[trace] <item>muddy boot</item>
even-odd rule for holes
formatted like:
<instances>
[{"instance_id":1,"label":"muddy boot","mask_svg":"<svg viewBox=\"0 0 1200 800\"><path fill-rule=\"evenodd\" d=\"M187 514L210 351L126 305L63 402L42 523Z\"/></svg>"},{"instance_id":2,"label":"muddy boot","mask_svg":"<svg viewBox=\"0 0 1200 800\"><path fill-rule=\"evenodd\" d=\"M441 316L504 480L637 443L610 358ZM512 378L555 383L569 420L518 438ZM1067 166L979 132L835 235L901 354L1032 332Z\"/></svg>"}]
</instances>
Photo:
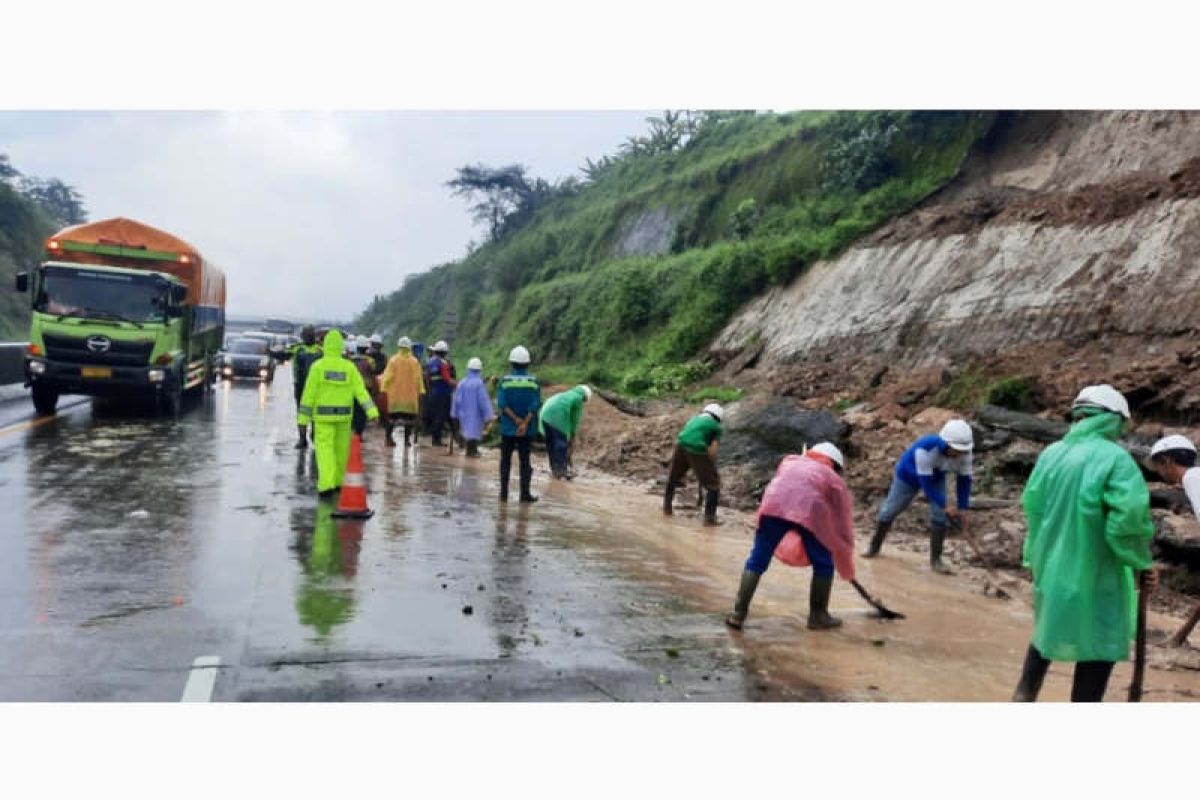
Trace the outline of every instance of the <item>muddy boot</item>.
<instances>
[{"instance_id":1,"label":"muddy boot","mask_svg":"<svg viewBox=\"0 0 1200 800\"><path fill-rule=\"evenodd\" d=\"M931 525L930 552L930 565L932 570L940 574L949 575L953 574L951 568L942 561L942 555L947 529L945 525Z\"/></svg>"},{"instance_id":2,"label":"muddy boot","mask_svg":"<svg viewBox=\"0 0 1200 800\"><path fill-rule=\"evenodd\" d=\"M726 625L737 630L741 630L752 598L755 592L761 576L749 570L744 570L742 574L740 584L733 611L725 620Z\"/></svg>"},{"instance_id":3,"label":"muddy boot","mask_svg":"<svg viewBox=\"0 0 1200 800\"><path fill-rule=\"evenodd\" d=\"M716 526L722 523L717 519L716 513L719 496L719 491L715 490L707 490L704 505L704 517L703 524L706 526Z\"/></svg>"},{"instance_id":4,"label":"muddy boot","mask_svg":"<svg viewBox=\"0 0 1200 800\"><path fill-rule=\"evenodd\" d=\"M673 516L673 499L675 492L675 487L671 486L667 486L664 494L663 503L663 514L666 516Z\"/></svg>"},{"instance_id":5,"label":"muddy boot","mask_svg":"<svg viewBox=\"0 0 1200 800\"><path fill-rule=\"evenodd\" d=\"M807 621L807 627L811 630L823 630L835 628L842 626L842 621L828 613L828 607L833 585L834 576L818 576L813 574L810 585L810 611Z\"/></svg>"},{"instance_id":6,"label":"muddy boot","mask_svg":"<svg viewBox=\"0 0 1200 800\"><path fill-rule=\"evenodd\" d=\"M876 530L870 542L868 549L862 555L863 558L874 558L880 553L882 545L886 536L890 529L892 522L877 521Z\"/></svg>"}]
</instances>

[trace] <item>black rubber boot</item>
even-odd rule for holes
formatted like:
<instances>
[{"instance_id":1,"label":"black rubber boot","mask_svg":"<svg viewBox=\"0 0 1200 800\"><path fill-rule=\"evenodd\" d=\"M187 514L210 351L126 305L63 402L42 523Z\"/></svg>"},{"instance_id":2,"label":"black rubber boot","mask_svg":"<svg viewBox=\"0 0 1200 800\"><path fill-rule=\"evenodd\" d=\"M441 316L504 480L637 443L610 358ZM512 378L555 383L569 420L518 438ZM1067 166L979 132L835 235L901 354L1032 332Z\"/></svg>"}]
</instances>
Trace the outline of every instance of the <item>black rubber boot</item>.
<instances>
[{"instance_id":1,"label":"black rubber boot","mask_svg":"<svg viewBox=\"0 0 1200 800\"><path fill-rule=\"evenodd\" d=\"M708 490L705 495L703 524L707 526L714 526L722 524L716 516L719 495L719 491L715 490Z\"/></svg>"},{"instance_id":2,"label":"black rubber boot","mask_svg":"<svg viewBox=\"0 0 1200 800\"><path fill-rule=\"evenodd\" d=\"M874 558L880 553L883 542L893 523L890 522L877 521L876 530L871 540L867 551L861 555L865 558Z\"/></svg>"},{"instance_id":3,"label":"black rubber boot","mask_svg":"<svg viewBox=\"0 0 1200 800\"><path fill-rule=\"evenodd\" d=\"M663 514L667 516L673 516L673 500L675 492L675 487L668 485L665 491L663 501Z\"/></svg>"},{"instance_id":4,"label":"black rubber boot","mask_svg":"<svg viewBox=\"0 0 1200 800\"><path fill-rule=\"evenodd\" d=\"M949 566L942 561L942 555L947 529L945 525L931 525L930 552L930 563L932 571L942 574L949 575L953 573Z\"/></svg>"},{"instance_id":5,"label":"black rubber boot","mask_svg":"<svg viewBox=\"0 0 1200 800\"><path fill-rule=\"evenodd\" d=\"M396 443L393 436L394 430L394 426L390 425L385 426L386 447L395 447Z\"/></svg>"},{"instance_id":6,"label":"black rubber boot","mask_svg":"<svg viewBox=\"0 0 1200 800\"><path fill-rule=\"evenodd\" d=\"M737 630L741 630L748 611L749 606L758 584L761 576L749 570L743 570L733 611L725 620L726 625Z\"/></svg>"},{"instance_id":7,"label":"black rubber boot","mask_svg":"<svg viewBox=\"0 0 1200 800\"><path fill-rule=\"evenodd\" d=\"M1042 686L1050 665L1050 661L1044 659L1031 643L1028 648L1021 675L1020 680L1012 698L1012 702L1035 702L1039 696Z\"/></svg>"},{"instance_id":8,"label":"black rubber boot","mask_svg":"<svg viewBox=\"0 0 1200 800\"><path fill-rule=\"evenodd\" d=\"M531 493L532 472L532 467L526 467L522 465L519 472L520 492L520 502L525 503L536 503L540 499Z\"/></svg>"},{"instance_id":9,"label":"black rubber boot","mask_svg":"<svg viewBox=\"0 0 1200 800\"><path fill-rule=\"evenodd\" d=\"M296 450L306 449L308 445L307 438L307 426L298 426L298 440L295 446Z\"/></svg>"},{"instance_id":10,"label":"black rubber boot","mask_svg":"<svg viewBox=\"0 0 1200 800\"><path fill-rule=\"evenodd\" d=\"M810 610L807 622L808 630L823 630L836 628L842 626L842 621L828 613L828 607L833 585L834 576L818 576L814 574L810 584Z\"/></svg>"}]
</instances>

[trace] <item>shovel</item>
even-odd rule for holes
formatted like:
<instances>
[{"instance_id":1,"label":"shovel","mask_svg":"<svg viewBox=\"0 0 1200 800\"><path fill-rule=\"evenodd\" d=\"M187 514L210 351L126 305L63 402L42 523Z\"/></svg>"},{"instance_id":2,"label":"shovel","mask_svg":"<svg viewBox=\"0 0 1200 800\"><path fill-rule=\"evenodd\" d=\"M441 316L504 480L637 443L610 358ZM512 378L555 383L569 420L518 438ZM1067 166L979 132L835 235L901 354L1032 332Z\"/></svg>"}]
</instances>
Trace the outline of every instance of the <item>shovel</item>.
<instances>
[{"instance_id":1,"label":"shovel","mask_svg":"<svg viewBox=\"0 0 1200 800\"><path fill-rule=\"evenodd\" d=\"M1145 573L1141 573L1139 583L1136 628L1135 651L1135 659L1132 678L1128 693L1128 702L1140 702L1143 694L1143 688L1146 659L1146 622L1147 600L1148 591L1144 584L1144 577Z\"/></svg>"},{"instance_id":2,"label":"shovel","mask_svg":"<svg viewBox=\"0 0 1200 800\"><path fill-rule=\"evenodd\" d=\"M852 579L850 582L864 600L877 610L882 618L887 619L905 619L906 615L888 608L879 600L870 594L856 579Z\"/></svg>"}]
</instances>

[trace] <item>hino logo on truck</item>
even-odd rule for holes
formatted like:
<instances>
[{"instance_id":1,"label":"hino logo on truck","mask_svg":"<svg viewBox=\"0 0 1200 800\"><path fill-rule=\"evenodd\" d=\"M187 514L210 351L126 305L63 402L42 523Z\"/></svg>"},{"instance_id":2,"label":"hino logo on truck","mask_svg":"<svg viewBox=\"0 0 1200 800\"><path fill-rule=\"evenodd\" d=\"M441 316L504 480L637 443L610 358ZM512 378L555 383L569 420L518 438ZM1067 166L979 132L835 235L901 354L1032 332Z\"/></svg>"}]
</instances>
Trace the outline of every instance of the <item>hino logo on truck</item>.
<instances>
[{"instance_id":1,"label":"hino logo on truck","mask_svg":"<svg viewBox=\"0 0 1200 800\"><path fill-rule=\"evenodd\" d=\"M106 353L111 349L112 341L107 336L96 335L87 338L86 345L89 351L96 353Z\"/></svg>"}]
</instances>

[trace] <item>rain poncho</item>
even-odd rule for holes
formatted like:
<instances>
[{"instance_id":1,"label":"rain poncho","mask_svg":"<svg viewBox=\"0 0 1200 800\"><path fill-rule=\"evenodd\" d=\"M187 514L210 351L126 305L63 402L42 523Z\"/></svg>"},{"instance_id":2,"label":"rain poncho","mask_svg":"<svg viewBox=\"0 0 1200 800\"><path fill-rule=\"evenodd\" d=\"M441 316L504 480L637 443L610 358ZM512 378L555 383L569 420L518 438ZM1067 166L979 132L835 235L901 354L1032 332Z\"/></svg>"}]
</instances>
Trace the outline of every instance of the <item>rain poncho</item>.
<instances>
[{"instance_id":1,"label":"rain poncho","mask_svg":"<svg viewBox=\"0 0 1200 800\"><path fill-rule=\"evenodd\" d=\"M844 480L830 467L814 458L789 454L781 462L774 477L765 490L757 517L770 516L785 519L803 526L831 553L837 573L847 581L855 578L854 557L853 501ZM775 553L777 558L791 566L809 566L809 561L797 533L789 532Z\"/></svg>"},{"instance_id":2,"label":"rain poncho","mask_svg":"<svg viewBox=\"0 0 1200 800\"><path fill-rule=\"evenodd\" d=\"M586 394L582 387L578 386L554 395L545 401L539 417L539 433L545 437L544 425L550 425L565 435L568 440L573 439L581 423Z\"/></svg>"},{"instance_id":3,"label":"rain poncho","mask_svg":"<svg viewBox=\"0 0 1200 800\"><path fill-rule=\"evenodd\" d=\"M409 350L402 348L390 359L380 379L381 390L387 395L389 413L417 414L419 407L419 400L424 391L421 365Z\"/></svg>"},{"instance_id":4,"label":"rain poncho","mask_svg":"<svg viewBox=\"0 0 1200 800\"><path fill-rule=\"evenodd\" d=\"M479 370L469 370L467 377L460 382L455 391L451 411L451 418L458 420L462 437L466 440L481 440L484 426L496 416Z\"/></svg>"},{"instance_id":5,"label":"rain poncho","mask_svg":"<svg viewBox=\"0 0 1200 800\"><path fill-rule=\"evenodd\" d=\"M1135 460L1115 442L1121 432L1122 418L1112 413L1100 413L1075 422L1063 440L1048 447L1039 458L1022 497L1029 530L1023 549L1023 564L1033 571L1035 625L1032 644L1045 658L1054 661L1120 661L1128 659L1129 646L1135 632L1136 604L1134 572L1151 566L1150 545L1154 530L1150 515L1148 490Z\"/></svg>"}]
</instances>

